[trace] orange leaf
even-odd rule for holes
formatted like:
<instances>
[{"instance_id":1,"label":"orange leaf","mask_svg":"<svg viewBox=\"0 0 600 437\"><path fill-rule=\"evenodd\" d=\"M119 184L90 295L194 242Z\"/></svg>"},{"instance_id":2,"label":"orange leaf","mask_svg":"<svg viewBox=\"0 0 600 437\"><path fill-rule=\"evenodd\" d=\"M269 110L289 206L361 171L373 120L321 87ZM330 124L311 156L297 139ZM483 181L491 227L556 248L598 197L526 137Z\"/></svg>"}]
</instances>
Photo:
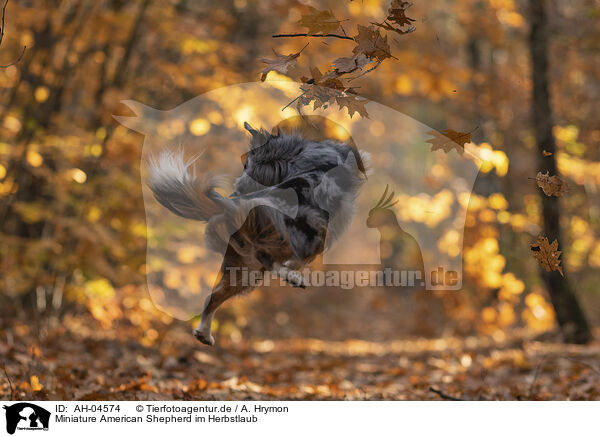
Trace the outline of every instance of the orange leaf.
<instances>
[{"instance_id":1,"label":"orange leaf","mask_svg":"<svg viewBox=\"0 0 600 437\"><path fill-rule=\"evenodd\" d=\"M536 179L537 184L544 192L548 196L560 197L567 191L568 187L567 183L563 181L557 176L550 176L548 171L544 174L538 172Z\"/></svg>"}]
</instances>

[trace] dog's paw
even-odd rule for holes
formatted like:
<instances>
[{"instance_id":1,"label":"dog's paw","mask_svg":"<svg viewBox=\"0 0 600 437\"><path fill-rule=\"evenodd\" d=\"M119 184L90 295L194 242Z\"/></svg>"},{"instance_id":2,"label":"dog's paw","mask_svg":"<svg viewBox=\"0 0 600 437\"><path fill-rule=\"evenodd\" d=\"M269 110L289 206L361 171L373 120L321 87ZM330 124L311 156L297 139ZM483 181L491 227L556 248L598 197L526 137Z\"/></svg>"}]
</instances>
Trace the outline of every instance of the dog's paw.
<instances>
[{"instance_id":1,"label":"dog's paw","mask_svg":"<svg viewBox=\"0 0 600 437\"><path fill-rule=\"evenodd\" d=\"M207 335L198 329L195 329L193 332L194 337L199 341L204 344L209 346L213 346L215 342L215 341L213 336L209 334Z\"/></svg>"},{"instance_id":2,"label":"dog's paw","mask_svg":"<svg viewBox=\"0 0 600 437\"><path fill-rule=\"evenodd\" d=\"M306 285L302 276L299 272L292 270L290 270L287 274L286 280L291 285L295 287L306 288Z\"/></svg>"}]
</instances>

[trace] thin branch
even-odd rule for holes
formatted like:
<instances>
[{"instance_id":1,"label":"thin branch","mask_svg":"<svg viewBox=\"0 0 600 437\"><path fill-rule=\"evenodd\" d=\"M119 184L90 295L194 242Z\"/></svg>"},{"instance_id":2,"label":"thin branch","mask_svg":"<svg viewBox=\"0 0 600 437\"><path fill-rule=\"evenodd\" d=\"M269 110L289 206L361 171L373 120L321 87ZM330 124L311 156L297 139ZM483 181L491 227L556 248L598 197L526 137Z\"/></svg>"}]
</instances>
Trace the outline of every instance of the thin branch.
<instances>
[{"instance_id":1,"label":"thin branch","mask_svg":"<svg viewBox=\"0 0 600 437\"><path fill-rule=\"evenodd\" d=\"M341 25L340 23L340 28L342 31L345 37L346 35L347 37L347 32L346 34L345 29Z\"/></svg>"},{"instance_id":2,"label":"thin branch","mask_svg":"<svg viewBox=\"0 0 600 437\"><path fill-rule=\"evenodd\" d=\"M331 34L317 34L299 33L295 33L293 34L280 34L272 35L273 38L277 38L298 37L318 37L322 38L329 37L337 38L341 39L354 41L354 38L345 35Z\"/></svg>"},{"instance_id":3,"label":"thin branch","mask_svg":"<svg viewBox=\"0 0 600 437\"><path fill-rule=\"evenodd\" d=\"M437 394L443 399L447 400L460 401L467 401L470 399L465 399L456 397L446 394L443 392L439 390L432 387L429 387L429 391L430 391Z\"/></svg>"},{"instance_id":4,"label":"thin branch","mask_svg":"<svg viewBox=\"0 0 600 437\"><path fill-rule=\"evenodd\" d=\"M307 42L305 46L298 52L298 55L302 53L303 50L304 52L304 50L310 43L311 42Z\"/></svg>"},{"instance_id":5,"label":"thin branch","mask_svg":"<svg viewBox=\"0 0 600 437\"><path fill-rule=\"evenodd\" d=\"M5 24L4 26L5 10L6 9L8 2L8 0L6 0L3 6L2 11L1 25L0 32L0 45L1 45L3 38L4 34L4 30Z\"/></svg>"},{"instance_id":6,"label":"thin branch","mask_svg":"<svg viewBox=\"0 0 600 437\"><path fill-rule=\"evenodd\" d=\"M283 111L287 108L293 103L299 99L306 94L309 90L306 90L301 94L291 101L286 105L283 107L281 111Z\"/></svg>"},{"instance_id":7,"label":"thin branch","mask_svg":"<svg viewBox=\"0 0 600 437\"><path fill-rule=\"evenodd\" d=\"M11 380L6 369L6 368L4 361L2 365L3 367L4 373L9 384L10 392L10 401L14 400L13 399L14 392Z\"/></svg>"}]
</instances>

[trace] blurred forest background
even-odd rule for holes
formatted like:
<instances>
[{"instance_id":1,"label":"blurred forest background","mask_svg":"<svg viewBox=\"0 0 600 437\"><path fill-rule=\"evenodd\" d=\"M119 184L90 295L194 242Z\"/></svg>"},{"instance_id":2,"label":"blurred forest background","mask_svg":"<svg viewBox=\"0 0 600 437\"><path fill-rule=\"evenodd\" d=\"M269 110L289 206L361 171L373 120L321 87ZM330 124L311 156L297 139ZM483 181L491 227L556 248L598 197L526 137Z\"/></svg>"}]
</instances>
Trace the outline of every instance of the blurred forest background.
<instances>
[{"instance_id":1,"label":"blurred forest background","mask_svg":"<svg viewBox=\"0 0 600 437\"><path fill-rule=\"evenodd\" d=\"M490 158L482 167L469 203L463 253L463 291L402 294L389 289L325 290L262 289L226 303L215 316L215 348L203 347L190 335L196 321L179 321L155 308L146 290L146 248L152 238L146 228L140 176L142 136L118 124L111 115L133 115L120 101L131 98L165 111L207 91L229 85L260 80L265 58L298 53L310 41L287 76L319 79L312 67L326 73L337 58L351 56L356 42L341 38L309 37L272 38L274 34L307 33L300 20L315 10L329 11L339 22L330 33L355 37L357 26L385 22L390 1L205 0L11 0L6 5L0 52L0 361L0 398L13 399L600 399L600 302L600 80L600 3L596 0L445 0L415 1L405 14L415 20L402 27L407 33L387 31L390 56L372 55L376 68L351 83L359 95L390 106L438 130L471 132L472 142ZM530 249L541 234L559 239L564 280L558 271L544 272ZM183 128L198 138L238 121L209 112ZM537 171L546 169L569 184L561 197L547 196L536 183ZM195 252L177 245L172 256L194 268ZM264 79L286 79L282 72L270 71ZM456 235L448 235L440 247L456 244ZM165 282L175 290L181 278L172 277ZM372 136L384 134L373 119ZM551 97L544 104L546 78Z\"/></svg>"}]
</instances>

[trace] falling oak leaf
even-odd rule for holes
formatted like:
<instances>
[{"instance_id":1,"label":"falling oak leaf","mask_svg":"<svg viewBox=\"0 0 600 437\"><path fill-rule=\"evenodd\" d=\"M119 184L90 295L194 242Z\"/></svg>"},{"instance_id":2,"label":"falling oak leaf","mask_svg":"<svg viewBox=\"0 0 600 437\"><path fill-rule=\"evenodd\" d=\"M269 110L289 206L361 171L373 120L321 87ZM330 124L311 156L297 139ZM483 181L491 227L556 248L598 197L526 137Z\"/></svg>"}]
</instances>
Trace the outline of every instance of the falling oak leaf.
<instances>
[{"instance_id":1,"label":"falling oak leaf","mask_svg":"<svg viewBox=\"0 0 600 437\"><path fill-rule=\"evenodd\" d=\"M441 149L448 153L453 149L456 149L461 156L464 152L464 144L471 142L471 133L467 132L467 133L458 132L451 129L446 129L443 133L433 130L426 134L431 135L435 137L426 141L432 145L431 150L433 151Z\"/></svg>"},{"instance_id":2,"label":"falling oak leaf","mask_svg":"<svg viewBox=\"0 0 600 437\"><path fill-rule=\"evenodd\" d=\"M298 23L303 26L308 28L308 35L314 35L320 33L327 34L336 31L339 27L340 23L330 11L321 11L309 6L310 13L302 16Z\"/></svg>"},{"instance_id":3,"label":"falling oak leaf","mask_svg":"<svg viewBox=\"0 0 600 437\"><path fill-rule=\"evenodd\" d=\"M545 150L543 150L542 153L544 157L550 156L554 153L549 152Z\"/></svg>"},{"instance_id":4,"label":"falling oak leaf","mask_svg":"<svg viewBox=\"0 0 600 437\"><path fill-rule=\"evenodd\" d=\"M354 113L358 112L362 117L369 118L365 106L367 102L368 104L368 99L360 100L355 96L351 94L343 96L342 95L336 96L336 101L341 110L346 107L351 118L353 117Z\"/></svg>"},{"instance_id":5,"label":"falling oak leaf","mask_svg":"<svg viewBox=\"0 0 600 437\"><path fill-rule=\"evenodd\" d=\"M363 54L369 58L381 61L387 58L391 57L391 52L390 47L387 41L387 36L382 36L380 32L373 26L365 27L367 26L358 25L358 33L354 38L357 44L353 50L353 54L358 55Z\"/></svg>"},{"instance_id":6,"label":"falling oak leaf","mask_svg":"<svg viewBox=\"0 0 600 437\"><path fill-rule=\"evenodd\" d=\"M557 176L549 176L549 172L547 170L545 174L538 172L536 180L538 187L542 188L543 192L548 196L560 197L567 191L568 187L567 183L563 181Z\"/></svg>"},{"instance_id":7,"label":"falling oak leaf","mask_svg":"<svg viewBox=\"0 0 600 437\"><path fill-rule=\"evenodd\" d=\"M268 65L264 69L260 71L261 75L261 81L265 81L265 80L269 71L276 71L283 74L287 74L288 70L296 66L297 60L300 54L304 49L304 48L298 52L287 55L283 55L278 53L273 49L273 51L276 57L275 59L270 59L264 57L260 60Z\"/></svg>"},{"instance_id":8,"label":"falling oak leaf","mask_svg":"<svg viewBox=\"0 0 600 437\"><path fill-rule=\"evenodd\" d=\"M558 250L558 242L556 239L550 244L547 237L538 237L537 242L530 246L534 256L540 264L547 272L554 271L558 271L564 277L559 258L562 252Z\"/></svg>"}]
</instances>

